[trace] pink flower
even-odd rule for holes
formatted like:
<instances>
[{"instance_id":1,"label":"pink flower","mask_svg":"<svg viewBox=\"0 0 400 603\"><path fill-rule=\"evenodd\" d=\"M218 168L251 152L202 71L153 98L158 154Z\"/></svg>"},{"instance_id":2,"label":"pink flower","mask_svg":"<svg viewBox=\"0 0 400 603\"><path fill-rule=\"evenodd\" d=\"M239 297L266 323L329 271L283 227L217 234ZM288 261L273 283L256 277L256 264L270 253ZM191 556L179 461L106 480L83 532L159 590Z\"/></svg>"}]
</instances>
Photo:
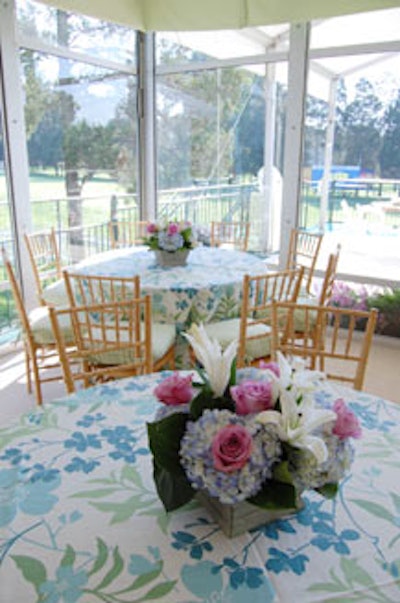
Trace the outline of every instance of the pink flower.
<instances>
[{"instance_id":1,"label":"pink flower","mask_svg":"<svg viewBox=\"0 0 400 603\"><path fill-rule=\"evenodd\" d=\"M178 372L174 374L164 380L155 388L154 393L160 401L167 405L178 405L190 402L193 397L192 380L193 376L189 375L185 377L181 377Z\"/></svg>"},{"instance_id":2,"label":"pink flower","mask_svg":"<svg viewBox=\"0 0 400 603\"><path fill-rule=\"evenodd\" d=\"M148 223L146 229L149 234L152 234L156 232L157 231L157 227L155 223Z\"/></svg>"},{"instance_id":3,"label":"pink flower","mask_svg":"<svg viewBox=\"0 0 400 603\"><path fill-rule=\"evenodd\" d=\"M171 224L168 224L167 233L170 237L171 236L175 234L178 233L178 225L175 223L170 223Z\"/></svg>"},{"instance_id":4,"label":"pink flower","mask_svg":"<svg viewBox=\"0 0 400 603\"><path fill-rule=\"evenodd\" d=\"M266 363L265 361L261 360L259 363L259 368L265 370L265 369L269 370L279 378L280 376L280 371L278 363L274 362L270 362Z\"/></svg>"},{"instance_id":5,"label":"pink flower","mask_svg":"<svg viewBox=\"0 0 400 603\"><path fill-rule=\"evenodd\" d=\"M360 438L362 433L358 419L352 411L348 409L343 399L337 399L334 404L333 409L336 413L337 417L332 433L336 435L341 439L345 439L349 437Z\"/></svg>"},{"instance_id":6,"label":"pink flower","mask_svg":"<svg viewBox=\"0 0 400 603\"><path fill-rule=\"evenodd\" d=\"M272 383L265 381L252 381L245 381L241 384L230 388L230 392L232 397L235 402L235 410L238 415L246 415L252 413L256 413L273 408L274 404Z\"/></svg>"},{"instance_id":7,"label":"pink flower","mask_svg":"<svg viewBox=\"0 0 400 603\"><path fill-rule=\"evenodd\" d=\"M230 473L242 468L246 463L251 455L252 443L252 439L250 434L244 426L230 424L218 431L212 442L212 451L215 469L226 473Z\"/></svg>"}]
</instances>

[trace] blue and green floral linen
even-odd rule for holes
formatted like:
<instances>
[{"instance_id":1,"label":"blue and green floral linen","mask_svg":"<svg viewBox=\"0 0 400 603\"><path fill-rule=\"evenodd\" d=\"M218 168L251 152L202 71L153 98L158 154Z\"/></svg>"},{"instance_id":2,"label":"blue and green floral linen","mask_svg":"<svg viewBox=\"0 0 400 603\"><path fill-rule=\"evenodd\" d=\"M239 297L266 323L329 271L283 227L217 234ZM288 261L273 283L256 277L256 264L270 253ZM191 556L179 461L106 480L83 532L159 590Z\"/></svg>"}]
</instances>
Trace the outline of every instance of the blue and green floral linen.
<instances>
[{"instance_id":1,"label":"blue and green floral linen","mask_svg":"<svg viewBox=\"0 0 400 603\"><path fill-rule=\"evenodd\" d=\"M191 251L185 267L161 268L156 263L154 251L131 248L111 251L96 255L78 264L74 268L77 272L93 275L128 277L139 274L141 278L141 286L144 294L151 294L153 317L156 322L176 323L178 328L187 327L193 322L210 322L239 316L243 275L248 274L264 274L267 270L266 264L258 257L248 253L199 246ZM60 295L60 291L50 287L45 293L46 302L61 305L66 302Z\"/></svg>"},{"instance_id":2,"label":"blue and green floral linen","mask_svg":"<svg viewBox=\"0 0 400 603\"><path fill-rule=\"evenodd\" d=\"M356 441L356 456L351 473L342 483L336 500L328 500L312 492L304 494L305 508L295 516L274 522L231 540L227 539L203 508L193 503L167 516L154 489L145 422L151 420L158 405L152 393L154 388L168 373L158 374L104 384L50 404L0 429L0 603L129 603L161 600L167 603L245 603L337 601L372 601L397 603L400 599L400 492L398 475L400 462L400 406L359 392L344 390L346 401L362 422L363 439ZM328 385L316 394L321 405L337 397Z\"/></svg>"}]
</instances>

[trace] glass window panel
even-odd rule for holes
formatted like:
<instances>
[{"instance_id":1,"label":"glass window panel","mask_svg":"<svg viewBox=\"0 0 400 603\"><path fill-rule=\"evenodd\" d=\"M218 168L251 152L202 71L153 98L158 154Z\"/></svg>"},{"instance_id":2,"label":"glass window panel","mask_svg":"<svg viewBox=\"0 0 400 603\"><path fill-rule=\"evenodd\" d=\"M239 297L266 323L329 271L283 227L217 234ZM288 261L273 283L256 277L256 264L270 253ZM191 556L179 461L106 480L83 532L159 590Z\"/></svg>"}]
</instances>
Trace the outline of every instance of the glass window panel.
<instances>
[{"instance_id":1,"label":"glass window panel","mask_svg":"<svg viewBox=\"0 0 400 603\"><path fill-rule=\"evenodd\" d=\"M108 246L108 221L123 214L138 217L137 194L137 133L136 110L136 77L117 72L28 50L21 50L25 96L25 112L30 173L30 196L33 207L34 230L40 230L54 226L59 234L63 250L71 262Z\"/></svg>"},{"instance_id":2,"label":"glass window panel","mask_svg":"<svg viewBox=\"0 0 400 603\"><path fill-rule=\"evenodd\" d=\"M126 65L135 65L135 52L136 32L129 28L81 15L69 13L29 0L17 0L17 15L19 30L22 35L59 47L63 47L88 54L95 57L111 60Z\"/></svg>"},{"instance_id":3,"label":"glass window panel","mask_svg":"<svg viewBox=\"0 0 400 603\"><path fill-rule=\"evenodd\" d=\"M300 225L313 230L324 228L325 234L318 268L325 268L328 254L341 244L340 272L358 277L393 280L400 267L398 252L400 241L400 163L396 149L400 148L400 53L392 53L379 56L368 54L353 56L341 56L318 60L319 69L315 70L316 61L311 61L309 74L303 162L303 187L300 216ZM374 23L382 39L391 40L392 18L400 16L400 11L382 11L378 14L370 14L365 22ZM330 21L340 22L345 36L347 25L352 24L354 36L352 42L367 41L361 36L368 30L362 27L364 15L359 15L359 28L355 27L355 16ZM328 130L329 126L329 90L337 78L337 88L333 134L333 145L329 146ZM328 160L332 148L331 170L329 177L324 170L324 165ZM322 24L313 24L313 40L320 32ZM378 19L385 14L386 29L378 25ZM346 43L345 37L340 36L340 41Z\"/></svg>"},{"instance_id":4,"label":"glass window panel","mask_svg":"<svg viewBox=\"0 0 400 603\"><path fill-rule=\"evenodd\" d=\"M6 164L5 141L3 137L3 122L0 106L0 248L5 250L10 260L13 261L14 257L13 239L11 219L11 212L6 169ZM16 319L16 311L6 273L4 268L2 256L0 256L0 350L8 343L14 340L18 335L18 330L12 327Z\"/></svg>"},{"instance_id":5,"label":"glass window panel","mask_svg":"<svg viewBox=\"0 0 400 603\"><path fill-rule=\"evenodd\" d=\"M265 128L266 111L265 66L248 66L239 68L223 68L157 76L157 119L159 214L188 219L200 226L207 227L213 219L251 220L250 249L257 250L262 246L265 194L262 178L262 170L264 163L264 133L273 138L274 172L276 186L274 199L276 218L281 204L281 177L283 162L283 142L286 105L286 81L276 78L273 86L274 110L271 127ZM286 70L277 68L276 72L282 78ZM276 232L280 230L277 223Z\"/></svg>"}]
</instances>

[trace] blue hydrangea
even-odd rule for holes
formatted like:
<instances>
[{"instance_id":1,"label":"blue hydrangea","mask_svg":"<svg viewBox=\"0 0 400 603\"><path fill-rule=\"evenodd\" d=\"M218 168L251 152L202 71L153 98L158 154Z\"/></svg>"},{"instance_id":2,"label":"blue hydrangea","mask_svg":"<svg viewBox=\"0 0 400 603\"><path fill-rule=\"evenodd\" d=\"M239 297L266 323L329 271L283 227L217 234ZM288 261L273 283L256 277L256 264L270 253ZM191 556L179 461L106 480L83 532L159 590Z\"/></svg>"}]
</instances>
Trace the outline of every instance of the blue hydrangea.
<instances>
[{"instance_id":1,"label":"blue hydrangea","mask_svg":"<svg viewBox=\"0 0 400 603\"><path fill-rule=\"evenodd\" d=\"M159 232L158 237L158 242L159 248L168 251L176 251L179 249L183 248L184 244L184 240L181 234L177 233L170 235L166 232Z\"/></svg>"},{"instance_id":2,"label":"blue hydrangea","mask_svg":"<svg viewBox=\"0 0 400 603\"><path fill-rule=\"evenodd\" d=\"M328 456L327 460L318 465L316 458L311 452L305 449L300 449L292 448L288 449L289 469L293 478L293 482L297 490L302 491L306 489L311 489L318 488L328 483L335 483L340 481L349 469L354 459L354 450L350 439L341 439L332 434L324 433L323 438L328 449Z\"/></svg>"},{"instance_id":3,"label":"blue hydrangea","mask_svg":"<svg viewBox=\"0 0 400 603\"><path fill-rule=\"evenodd\" d=\"M261 488L264 481L272 475L272 467L281 457L281 446L278 438L272 427L259 425L249 416L239 416L227 410L205 410L202 416L195 422L188 422L185 433L181 441L180 453L182 465L194 489L206 489L210 496L217 497L223 504L233 504L244 500L256 494ZM244 426L252 436L252 449L250 458L242 468L230 473L215 470L212 452L212 442L218 431L230 424Z\"/></svg>"}]
</instances>

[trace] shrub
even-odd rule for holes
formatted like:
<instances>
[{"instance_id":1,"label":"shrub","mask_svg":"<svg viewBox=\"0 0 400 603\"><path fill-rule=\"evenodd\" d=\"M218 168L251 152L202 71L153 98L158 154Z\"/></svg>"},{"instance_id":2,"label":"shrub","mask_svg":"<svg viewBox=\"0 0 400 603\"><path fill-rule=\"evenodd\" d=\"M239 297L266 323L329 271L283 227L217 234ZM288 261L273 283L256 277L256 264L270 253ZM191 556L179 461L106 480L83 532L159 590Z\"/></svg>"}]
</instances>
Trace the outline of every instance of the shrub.
<instances>
[{"instance_id":1,"label":"shrub","mask_svg":"<svg viewBox=\"0 0 400 603\"><path fill-rule=\"evenodd\" d=\"M389 289L384 292L373 296L367 300L368 308L374 308L378 309L379 313L377 332L382 334L400 337L400 289Z\"/></svg>"}]
</instances>

